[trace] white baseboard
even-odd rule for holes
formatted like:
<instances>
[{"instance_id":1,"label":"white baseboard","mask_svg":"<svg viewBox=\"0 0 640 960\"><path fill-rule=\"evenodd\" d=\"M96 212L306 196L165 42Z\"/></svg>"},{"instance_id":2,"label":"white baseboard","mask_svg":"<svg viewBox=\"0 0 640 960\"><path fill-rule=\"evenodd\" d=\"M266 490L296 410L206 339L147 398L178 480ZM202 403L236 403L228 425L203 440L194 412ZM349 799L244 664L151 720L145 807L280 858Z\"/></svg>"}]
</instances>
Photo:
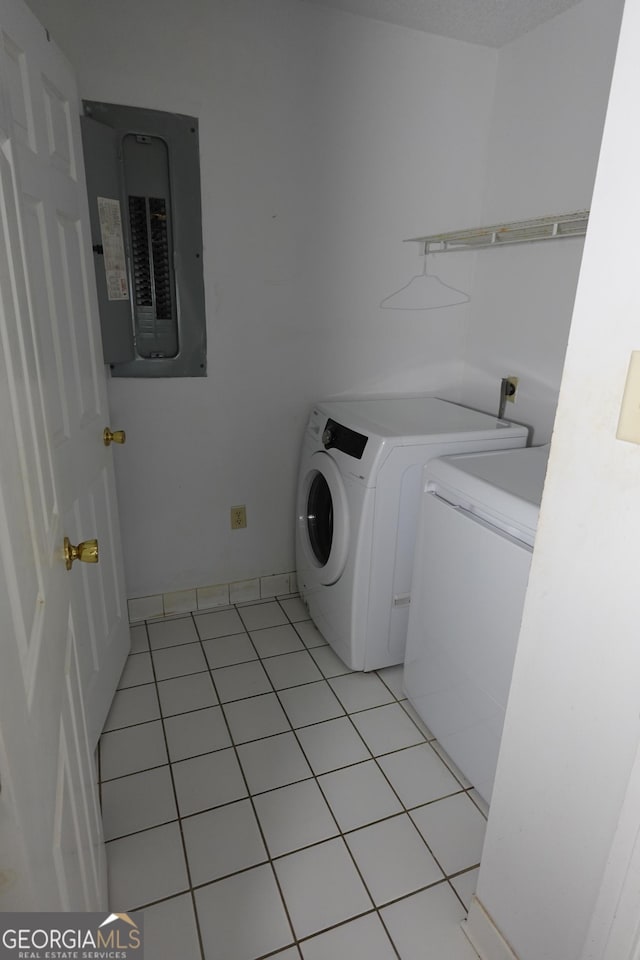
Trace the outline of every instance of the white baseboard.
<instances>
[{"instance_id":1,"label":"white baseboard","mask_svg":"<svg viewBox=\"0 0 640 960\"><path fill-rule=\"evenodd\" d=\"M490 916L476 896L473 896L468 916L462 924L463 931L476 951L481 960L518 960L517 955L502 935Z\"/></svg>"},{"instance_id":2,"label":"white baseboard","mask_svg":"<svg viewBox=\"0 0 640 960\"><path fill-rule=\"evenodd\" d=\"M128 599L129 622L134 623L149 619L186 613L209 610L235 603L251 602L298 592L295 571L251 579L198 587L172 592Z\"/></svg>"}]
</instances>

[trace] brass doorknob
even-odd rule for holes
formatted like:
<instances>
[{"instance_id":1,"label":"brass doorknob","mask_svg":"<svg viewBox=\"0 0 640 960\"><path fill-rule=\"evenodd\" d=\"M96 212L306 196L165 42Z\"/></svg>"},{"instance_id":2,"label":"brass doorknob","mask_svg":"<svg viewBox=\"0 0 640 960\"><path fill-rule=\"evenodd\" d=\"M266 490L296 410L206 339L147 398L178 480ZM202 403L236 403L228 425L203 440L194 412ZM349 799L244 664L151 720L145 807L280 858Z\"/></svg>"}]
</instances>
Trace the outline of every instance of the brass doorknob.
<instances>
[{"instance_id":1,"label":"brass doorknob","mask_svg":"<svg viewBox=\"0 0 640 960\"><path fill-rule=\"evenodd\" d=\"M126 441L126 434L124 430L111 431L109 427L106 427L103 432L103 439L105 446L109 446L113 442L119 444L124 444Z\"/></svg>"},{"instance_id":2,"label":"brass doorknob","mask_svg":"<svg viewBox=\"0 0 640 960\"><path fill-rule=\"evenodd\" d=\"M97 563L99 559L98 541L95 539L84 541L75 546L65 536L64 541L64 553L67 570L71 570L73 562L76 560L87 563Z\"/></svg>"}]
</instances>

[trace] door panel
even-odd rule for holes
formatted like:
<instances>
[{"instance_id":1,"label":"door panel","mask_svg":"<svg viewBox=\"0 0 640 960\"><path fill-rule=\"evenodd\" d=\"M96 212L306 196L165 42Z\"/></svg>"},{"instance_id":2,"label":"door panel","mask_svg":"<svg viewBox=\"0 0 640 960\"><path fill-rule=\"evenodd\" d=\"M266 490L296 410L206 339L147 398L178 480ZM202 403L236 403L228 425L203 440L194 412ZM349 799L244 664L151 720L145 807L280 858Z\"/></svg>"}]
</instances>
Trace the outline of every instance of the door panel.
<instances>
[{"instance_id":1,"label":"door panel","mask_svg":"<svg viewBox=\"0 0 640 960\"><path fill-rule=\"evenodd\" d=\"M69 66L35 21L31 24L40 32L40 62L31 61L13 35L13 54L20 49L20 93L15 86L19 72L14 67L14 93L11 99L12 110L17 109L22 128L34 134L15 141L15 162L18 173L19 204L26 209L23 242L34 342L40 347L41 369L29 382L39 382L46 413L48 455L57 483L59 503L50 514L72 514L76 521L71 530L60 531L75 543L85 539L99 539L101 556L99 565L73 575L84 584L81 592L74 583L73 596L87 608L88 633L82 637L90 652L80 655L91 744L97 743L129 645L115 496L105 495L105 488L115 490L111 450L102 445L102 431L109 423L104 368L102 360L79 123L79 103Z\"/></svg>"},{"instance_id":2,"label":"door panel","mask_svg":"<svg viewBox=\"0 0 640 960\"><path fill-rule=\"evenodd\" d=\"M44 423L44 416L37 392L35 398L27 387L38 379L28 330L21 329L20 318L29 314L22 260L15 247L18 236L18 217L13 189L12 169L3 145L0 154L0 189L3 234L0 255L0 292L2 365L0 371L3 415L0 419L0 442L3 453L3 483L8 501L12 506L6 516L6 534L2 539L7 553L8 575L12 584L11 599L14 626L27 689L32 686L32 674L40 643L43 623L41 604L49 577L51 550L45 548L52 537L47 537L56 519L55 510L51 511L48 522L44 522L38 509L37 478L43 450L48 456L48 439ZM34 414L33 405L40 409Z\"/></svg>"},{"instance_id":3,"label":"door panel","mask_svg":"<svg viewBox=\"0 0 640 960\"><path fill-rule=\"evenodd\" d=\"M42 203L24 193L23 200L23 227L25 231L25 244L30 254L30 269L40 280L32 289L32 311L37 320L34 329L37 353L43 357L49 357L50 361L41 373L41 380L48 417L51 444L56 448L69 434L69 419L65 393L63 389L64 377L59 346L60 342L56 311L53 307L53 288L51 264L47 252L45 213Z\"/></svg>"},{"instance_id":4,"label":"door panel","mask_svg":"<svg viewBox=\"0 0 640 960\"><path fill-rule=\"evenodd\" d=\"M93 754L129 645L111 450L102 444L102 431L109 422L96 305L79 128L79 104L70 67L21 0L4 0L0 14L0 410L0 635L3 639L0 687L0 848L3 853L0 910L94 910L106 908L106 871ZM65 535L74 543L97 536L100 544L100 564L66 570L62 548Z\"/></svg>"},{"instance_id":5,"label":"door panel","mask_svg":"<svg viewBox=\"0 0 640 960\"><path fill-rule=\"evenodd\" d=\"M60 757L65 763L58 763L58 779L57 802L54 832L57 842L54 848L57 876L63 876L69 904L84 902L88 905L98 899L105 867L104 848L100 843L89 846L92 838L101 827L96 791L93 788L93 762L87 751L87 731L83 721L84 707L73 617L69 620L65 662L65 690L63 695L60 744ZM79 860L74 853L86 848L87 854ZM73 760L82 756L85 762L81 765ZM69 802L63 802L65 789ZM67 866L70 858L72 867ZM74 869L77 861L79 869Z\"/></svg>"}]
</instances>

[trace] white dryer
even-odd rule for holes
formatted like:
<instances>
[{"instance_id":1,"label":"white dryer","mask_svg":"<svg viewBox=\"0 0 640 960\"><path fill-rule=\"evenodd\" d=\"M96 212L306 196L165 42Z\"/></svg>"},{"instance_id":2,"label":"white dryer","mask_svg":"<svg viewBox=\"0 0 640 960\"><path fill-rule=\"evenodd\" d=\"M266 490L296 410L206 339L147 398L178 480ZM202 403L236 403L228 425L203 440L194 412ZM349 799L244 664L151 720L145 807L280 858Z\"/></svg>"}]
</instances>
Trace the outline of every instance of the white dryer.
<instances>
[{"instance_id":1,"label":"white dryer","mask_svg":"<svg viewBox=\"0 0 640 960\"><path fill-rule=\"evenodd\" d=\"M410 613L403 686L411 703L446 751L488 803L490 799L495 774L549 452L549 445L499 453L446 458L432 461L425 467L412 588L414 599Z\"/></svg>"},{"instance_id":2,"label":"white dryer","mask_svg":"<svg viewBox=\"0 0 640 960\"><path fill-rule=\"evenodd\" d=\"M409 611L410 590L423 465L432 458L450 454L525 446L528 429L434 397L395 397L320 402L313 408L304 437L298 483L296 533L296 564L299 590L315 624L340 658L352 669L367 671L403 662Z\"/></svg>"}]
</instances>

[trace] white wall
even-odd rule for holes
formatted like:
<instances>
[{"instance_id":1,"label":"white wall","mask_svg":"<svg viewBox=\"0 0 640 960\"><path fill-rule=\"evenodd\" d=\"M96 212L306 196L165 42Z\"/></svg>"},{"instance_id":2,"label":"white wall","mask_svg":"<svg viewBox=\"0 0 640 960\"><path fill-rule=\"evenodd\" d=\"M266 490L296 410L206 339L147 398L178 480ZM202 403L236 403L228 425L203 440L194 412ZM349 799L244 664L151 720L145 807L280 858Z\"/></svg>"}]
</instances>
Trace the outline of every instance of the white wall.
<instances>
[{"instance_id":1,"label":"white wall","mask_svg":"<svg viewBox=\"0 0 640 960\"><path fill-rule=\"evenodd\" d=\"M587 0L498 52L292 0L186 0L181 5L153 0L88 4L82 0L29 0L77 68L82 96L192 114L200 118L209 368L207 380L111 381L112 425L127 428L129 441L116 458L129 597L264 575L293 569L293 507L299 441L310 402L321 397L349 393L432 392L495 412L501 375L518 374L521 388L510 416L535 427L534 442L544 442L551 431L581 252L581 240L436 257L438 275L474 294L470 305L422 314L381 312L377 302L421 268L416 248L399 241L423 233L589 206L621 3ZM230 532L228 509L246 502L248 530Z\"/></svg>"},{"instance_id":2,"label":"white wall","mask_svg":"<svg viewBox=\"0 0 640 960\"><path fill-rule=\"evenodd\" d=\"M620 44L560 396L550 463L478 887L478 896L521 960L578 960L585 941L639 741L640 646L638 628L638 533L640 529L640 447L615 438L630 351L640 349L640 288L636 280L640 253L637 224L640 219L640 130L636 119L640 90L640 0L627 0Z\"/></svg>"},{"instance_id":3,"label":"white wall","mask_svg":"<svg viewBox=\"0 0 640 960\"><path fill-rule=\"evenodd\" d=\"M495 102L493 112L482 222L488 224L589 209L593 187L623 0L583 0L579 4L500 50ZM546 442L551 435L583 243L575 239L485 251L478 254L465 357L462 396L467 403L486 409L497 409L500 379L507 374L521 378L516 403L507 407L507 416L535 427L534 443Z\"/></svg>"},{"instance_id":4,"label":"white wall","mask_svg":"<svg viewBox=\"0 0 640 960\"><path fill-rule=\"evenodd\" d=\"M479 221L485 153L497 58L495 51L376 22L296 0L147 0L88 3L84 0L32 0L33 7L77 68L82 97L182 112L200 117L209 373L207 380L111 381L112 426L128 430L127 446L115 452L129 596L137 596L293 569L293 510L299 441L310 403L324 396L347 393L455 392L461 366L464 307L423 315L380 311L377 302L421 269L416 247L401 244L404 237ZM467 289L471 282L471 262L449 260L440 271L444 279ZM229 531L229 506L247 503L248 529Z\"/></svg>"}]
</instances>

